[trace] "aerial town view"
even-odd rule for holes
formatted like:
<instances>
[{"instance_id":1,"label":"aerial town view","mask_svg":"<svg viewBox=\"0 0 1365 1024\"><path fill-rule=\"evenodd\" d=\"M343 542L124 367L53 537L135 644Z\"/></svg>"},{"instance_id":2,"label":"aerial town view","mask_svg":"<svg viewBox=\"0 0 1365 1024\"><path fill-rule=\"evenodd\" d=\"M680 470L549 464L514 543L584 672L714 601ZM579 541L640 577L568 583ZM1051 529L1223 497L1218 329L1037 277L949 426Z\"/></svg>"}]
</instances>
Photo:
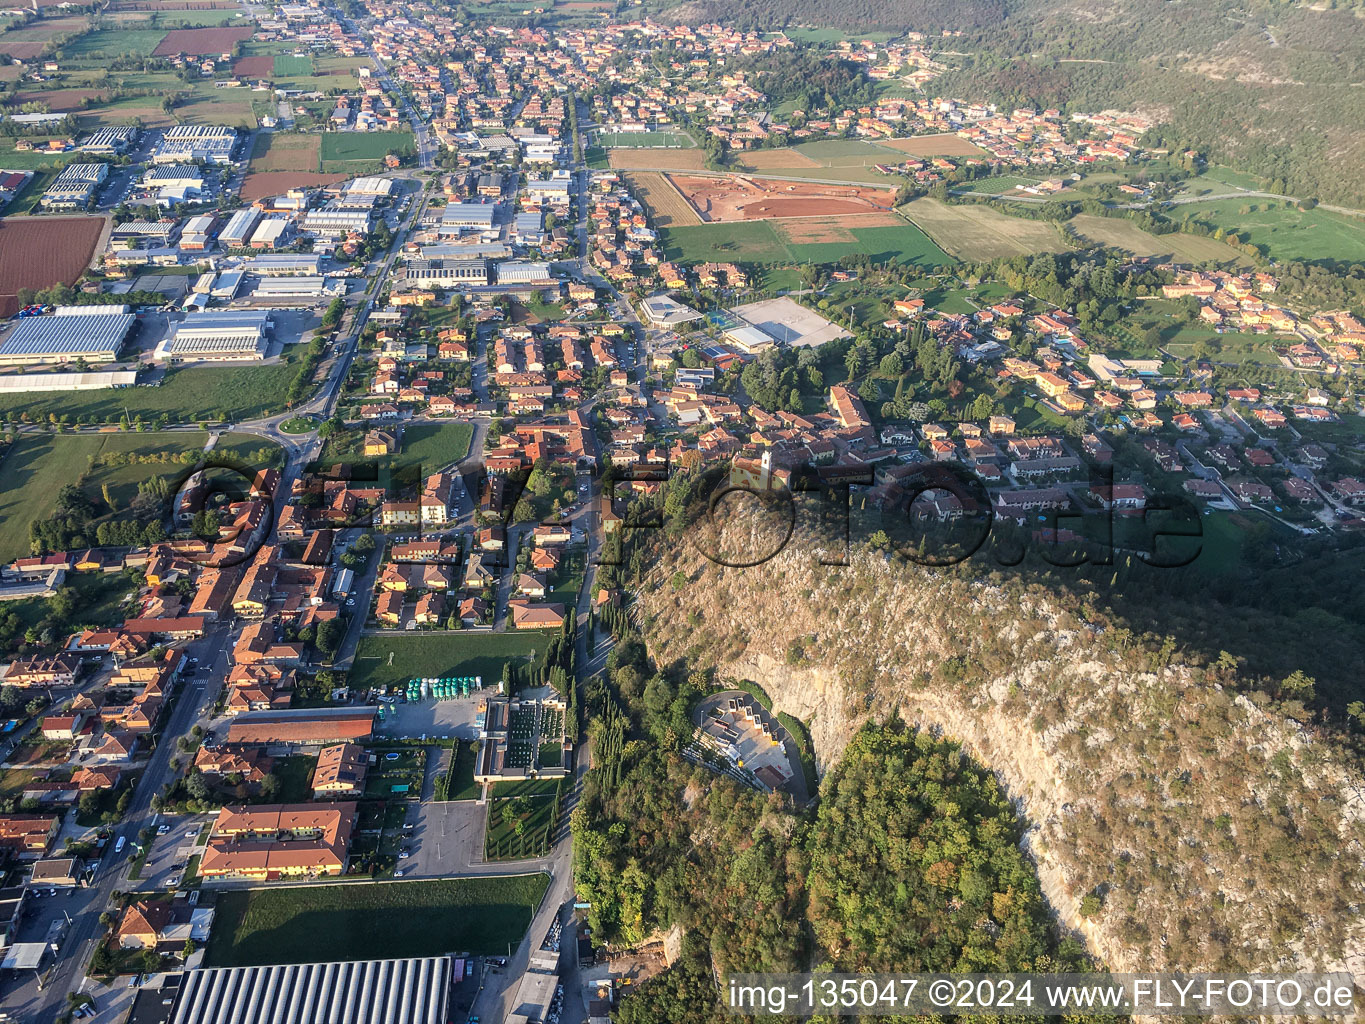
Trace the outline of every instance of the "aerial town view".
<instances>
[{"instance_id":1,"label":"aerial town view","mask_svg":"<svg viewBox=\"0 0 1365 1024\"><path fill-rule=\"evenodd\" d=\"M1358 1020L1365 1006L1365 16L1362 0L756 0L297 0L16 0L0 12L0 1021L24 1024L717 1024L724 1020L1056 1016L1110 1018L1166 1014ZM1204 1003L1166 1003L1143 987L1179 975L1218 982ZM1032 990L1039 977L1112 981L1118 1002L1085 988Z\"/></svg>"}]
</instances>

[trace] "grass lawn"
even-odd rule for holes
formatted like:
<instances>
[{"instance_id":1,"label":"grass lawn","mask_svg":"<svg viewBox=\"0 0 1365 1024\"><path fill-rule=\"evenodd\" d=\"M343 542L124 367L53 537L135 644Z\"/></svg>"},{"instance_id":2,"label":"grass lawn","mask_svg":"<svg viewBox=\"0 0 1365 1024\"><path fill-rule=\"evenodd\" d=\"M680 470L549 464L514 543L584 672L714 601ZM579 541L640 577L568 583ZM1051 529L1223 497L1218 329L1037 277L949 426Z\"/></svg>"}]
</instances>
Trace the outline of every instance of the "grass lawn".
<instances>
[{"instance_id":1,"label":"grass lawn","mask_svg":"<svg viewBox=\"0 0 1365 1024\"><path fill-rule=\"evenodd\" d=\"M84 418L89 422L116 423L126 413L131 417L154 418L164 414L173 422L251 419L283 410L289 385L297 371L298 354L290 352L277 365L172 369L159 387L92 390L72 393L43 393L0 396L0 416L28 412L32 419L46 419L50 413Z\"/></svg>"},{"instance_id":2,"label":"grass lawn","mask_svg":"<svg viewBox=\"0 0 1365 1024\"><path fill-rule=\"evenodd\" d=\"M21 436L0 465L0 561L6 562L29 554L29 523L50 516L58 493L63 486L77 480L100 450L105 438L83 435L51 437Z\"/></svg>"},{"instance_id":3,"label":"grass lawn","mask_svg":"<svg viewBox=\"0 0 1365 1024\"><path fill-rule=\"evenodd\" d=\"M270 802L275 803L299 803L308 801L312 798L311 778L318 759L314 755L297 755L276 760L272 773L280 780L280 788Z\"/></svg>"},{"instance_id":4,"label":"grass lawn","mask_svg":"<svg viewBox=\"0 0 1365 1024\"><path fill-rule=\"evenodd\" d=\"M1080 236L1096 244L1126 250L1140 256L1153 256L1191 263L1213 262L1228 265L1246 265L1249 257L1215 239L1179 232L1157 235L1145 231L1128 219L1079 214L1068 222Z\"/></svg>"},{"instance_id":5,"label":"grass lawn","mask_svg":"<svg viewBox=\"0 0 1365 1024\"><path fill-rule=\"evenodd\" d=\"M314 71L313 60L307 56L300 56L279 54L274 57L274 74L279 77L292 77L311 76Z\"/></svg>"},{"instance_id":6,"label":"grass lawn","mask_svg":"<svg viewBox=\"0 0 1365 1024\"><path fill-rule=\"evenodd\" d=\"M846 256L861 253L870 256L877 263L909 263L926 268L954 265L956 261L937 245L919 228L908 222L897 226L851 228L850 232L857 241L788 245L793 258L802 263L833 263Z\"/></svg>"},{"instance_id":7,"label":"grass lawn","mask_svg":"<svg viewBox=\"0 0 1365 1024\"><path fill-rule=\"evenodd\" d=\"M668 258L692 263L733 261L755 263L791 263L796 259L768 221L749 221L723 224L708 224L661 229L660 238Z\"/></svg>"},{"instance_id":8,"label":"grass lawn","mask_svg":"<svg viewBox=\"0 0 1365 1024\"><path fill-rule=\"evenodd\" d=\"M448 771L448 786L446 800L470 800L479 798L482 788L474 779L477 755L477 743L471 742L457 741L452 751L452 757Z\"/></svg>"},{"instance_id":9,"label":"grass lawn","mask_svg":"<svg viewBox=\"0 0 1365 1024\"><path fill-rule=\"evenodd\" d=\"M402 433L402 451L393 461L393 465L420 465L424 476L465 457L468 452L474 428L468 423L417 423L407 426Z\"/></svg>"},{"instance_id":10,"label":"grass lawn","mask_svg":"<svg viewBox=\"0 0 1365 1024\"><path fill-rule=\"evenodd\" d=\"M485 858L491 861L523 858L542 855L548 846L550 829L553 825L559 790L559 783L542 780L523 784L520 790L508 791L505 784L495 785L493 798L489 805L485 843Z\"/></svg>"},{"instance_id":11,"label":"grass lawn","mask_svg":"<svg viewBox=\"0 0 1365 1024\"><path fill-rule=\"evenodd\" d=\"M363 883L221 892L206 956L206 966L237 966L412 957L467 951L477 954L504 953L509 943L519 942L548 887L547 874L405 882Z\"/></svg>"},{"instance_id":12,"label":"grass lawn","mask_svg":"<svg viewBox=\"0 0 1365 1024\"><path fill-rule=\"evenodd\" d=\"M1293 204L1263 199L1229 199L1204 203L1190 204L1175 208L1170 214L1178 218L1189 217L1218 227L1261 248L1267 255L1278 260L1328 260L1346 262L1365 261L1365 220L1316 208L1305 212ZM1215 193L1227 191L1222 188L1214 188Z\"/></svg>"},{"instance_id":13,"label":"grass lawn","mask_svg":"<svg viewBox=\"0 0 1365 1024\"><path fill-rule=\"evenodd\" d=\"M350 686L367 687L405 683L412 678L462 676L481 676L485 685L494 685L501 679L503 666L507 661L526 662L534 655L537 666L543 658L549 639L547 634L535 631L500 633L470 633L455 631L416 636L386 635L362 636L350 673Z\"/></svg>"},{"instance_id":14,"label":"grass lawn","mask_svg":"<svg viewBox=\"0 0 1365 1024\"><path fill-rule=\"evenodd\" d=\"M928 197L922 197L900 208L901 212L912 220L948 253L962 260L985 260L1043 251L1062 252L1067 248L1059 233L1051 224L1010 216L994 206L981 204L949 205Z\"/></svg>"},{"instance_id":15,"label":"grass lawn","mask_svg":"<svg viewBox=\"0 0 1365 1024\"><path fill-rule=\"evenodd\" d=\"M962 190L996 195L1016 192L1016 185L1036 185L1042 179L1012 175L1002 175L983 179L979 179L968 182L960 186Z\"/></svg>"},{"instance_id":16,"label":"grass lawn","mask_svg":"<svg viewBox=\"0 0 1365 1024\"><path fill-rule=\"evenodd\" d=\"M88 59L105 58L129 55L137 57L148 57L166 35L166 29L100 29L85 34L64 44L62 50L65 58L79 61Z\"/></svg>"},{"instance_id":17,"label":"grass lawn","mask_svg":"<svg viewBox=\"0 0 1365 1024\"><path fill-rule=\"evenodd\" d=\"M695 143L688 133L681 131L653 131L649 132L594 132L594 144L603 148L695 148Z\"/></svg>"},{"instance_id":18,"label":"grass lawn","mask_svg":"<svg viewBox=\"0 0 1365 1024\"><path fill-rule=\"evenodd\" d=\"M28 214L36 210L43 194L59 174L59 170L50 167L36 170L30 180L15 196L5 210L6 215ZM21 167L17 169L29 169Z\"/></svg>"}]
</instances>

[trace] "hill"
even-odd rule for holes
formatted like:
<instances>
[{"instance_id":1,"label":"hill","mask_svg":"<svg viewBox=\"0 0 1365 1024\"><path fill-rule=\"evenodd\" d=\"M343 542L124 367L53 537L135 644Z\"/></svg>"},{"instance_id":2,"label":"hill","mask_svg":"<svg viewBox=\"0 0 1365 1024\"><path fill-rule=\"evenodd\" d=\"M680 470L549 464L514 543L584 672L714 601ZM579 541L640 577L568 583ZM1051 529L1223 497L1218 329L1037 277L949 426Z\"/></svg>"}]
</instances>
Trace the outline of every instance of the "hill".
<instances>
[{"instance_id":1,"label":"hill","mask_svg":"<svg viewBox=\"0 0 1365 1024\"><path fill-rule=\"evenodd\" d=\"M817 565L808 551L789 551L751 568L722 568L703 558L686 540L662 538L639 560L638 618L656 663L712 672L717 682L751 679L770 694L774 707L808 723L822 773L832 772L865 722L903 719L954 739L996 775L1026 821L1023 840L1053 911L1111 970L1348 970L1365 977L1365 925L1353 910L1365 891L1365 867L1354 853L1365 838L1365 782L1349 740L1303 705L1313 683L1299 672L1277 683L1256 677L1234 650L1207 656L1199 645L1140 631L1110 608L1103 590L1075 582L1058 587L1055 573L991 577L969 567L933 570L893 561L864 547L843 567ZM1174 597L1159 613L1174 620L1185 610ZM1213 631L1203 638L1215 651L1222 637Z\"/></svg>"},{"instance_id":2,"label":"hill","mask_svg":"<svg viewBox=\"0 0 1365 1024\"><path fill-rule=\"evenodd\" d=\"M929 85L930 94L1075 110L1137 109L1151 114L1162 126L1147 142L1175 150L1196 149L1212 160L1249 171L1278 186L1272 191L1365 207L1365 94L1365 22L1354 11L1262 0L1243 3L1223 0L1011 0L948 5L907 0L866 0L848 6L813 0L791 3L694 0L671 10L670 16L693 24L711 20L763 29L822 23L849 29L917 30L934 36L944 29L962 32L939 45L952 70Z\"/></svg>"}]
</instances>

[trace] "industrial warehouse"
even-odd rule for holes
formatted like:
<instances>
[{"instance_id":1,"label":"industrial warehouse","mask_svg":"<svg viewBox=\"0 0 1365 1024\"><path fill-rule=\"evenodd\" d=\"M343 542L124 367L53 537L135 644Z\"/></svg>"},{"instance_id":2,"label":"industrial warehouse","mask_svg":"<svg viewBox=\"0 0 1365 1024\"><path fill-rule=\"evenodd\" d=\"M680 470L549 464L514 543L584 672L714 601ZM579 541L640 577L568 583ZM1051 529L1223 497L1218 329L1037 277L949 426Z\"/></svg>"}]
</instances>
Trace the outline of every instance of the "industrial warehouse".
<instances>
[{"instance_id":1,"label":"industrial warehouse","mask_svg":"<svg viewBox=\"0 0 1365 1024\"><path fill-rule=\"evenodd\" d=\"M24 365L74 361L80 359L88 363L104 363L116 360L136 322L136 317L124 306L88 306L84 307L59 307L54 314L20 319L0 344L0 365Z\"/></svg>"},{"instance_id":2,"label":"industrial warehouse","mask_svg":"<svg viewBox=\"0 0 1365 1024\"><path fill-rule=\"evenodd\" d=\"M327 1021L331 1024L371 1024L380 1020L397 1024L445 1024L450 990L455 981L455 966L463 964L449 956L418 958L193 970L163 976L160 986L144 988L138 995L132 1018L165 1020L172 1024L226 1024L237 1021ZM156 1012L170 1005L170 1014Z\"/></svg>"},{"instance_id":3,"label":"industrial warehouse","mask_svg":"<svg viewBox=\"0 0 1365 1024\"><path fill-rule=\"evenodd\" d=\"M156 347L155 357L159 360L181 361L185 360L230 361L263 360L269 349L268 330L273 326L268 310L192 312Z\"/></svg>"}]
</instances>

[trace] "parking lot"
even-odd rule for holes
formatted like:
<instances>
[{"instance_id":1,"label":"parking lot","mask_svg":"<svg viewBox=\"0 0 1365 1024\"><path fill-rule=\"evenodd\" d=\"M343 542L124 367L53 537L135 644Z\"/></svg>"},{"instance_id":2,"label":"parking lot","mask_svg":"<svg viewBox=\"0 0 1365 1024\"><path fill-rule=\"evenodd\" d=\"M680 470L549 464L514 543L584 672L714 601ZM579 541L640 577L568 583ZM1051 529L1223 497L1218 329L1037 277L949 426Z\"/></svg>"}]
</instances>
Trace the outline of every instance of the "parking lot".
<instances>
[{"instance_id":1,"label":"parking lot","mask_svg":"<svg viewBox=\"0 0 1365 1024\"><path fill-rule=\"evenodd\" d=\"M477 801L425 802L416 809L415 827L407 833L407 846L412 855L398 864L405 877L434 877L465 869L482 863L487 805Z\"/></svg>"},{"instance_id":2,"label":"parking lot","mask_svg":"<svg viewBox=\"0 0 1365 1024\"><path fill-rule=\"evenodd\" d=\"M487 693L483 697L475 696L439 701L426 701L410 704L398 703L391 706L393 710L385 719L377 724L377 732L380 736L399 737L455 737L468 740L478 739L478 731L474 724L478 701L487 697Z\"/></svg>"},{"instance_id":3,"label":"parking lot","mask_svg":"<svg viewBox=\"0 0 1365 1024\"><path fill-rule=\"evenodd\" d=\"M195 839L209 824L208 819L192 816L162 817L158 829L166 829L153 839L151 851L135 886L142 890L167 890L180 883L187 860L196 852L202 853L203 848L195 846Z\"/></svg>"}]
</instances>

